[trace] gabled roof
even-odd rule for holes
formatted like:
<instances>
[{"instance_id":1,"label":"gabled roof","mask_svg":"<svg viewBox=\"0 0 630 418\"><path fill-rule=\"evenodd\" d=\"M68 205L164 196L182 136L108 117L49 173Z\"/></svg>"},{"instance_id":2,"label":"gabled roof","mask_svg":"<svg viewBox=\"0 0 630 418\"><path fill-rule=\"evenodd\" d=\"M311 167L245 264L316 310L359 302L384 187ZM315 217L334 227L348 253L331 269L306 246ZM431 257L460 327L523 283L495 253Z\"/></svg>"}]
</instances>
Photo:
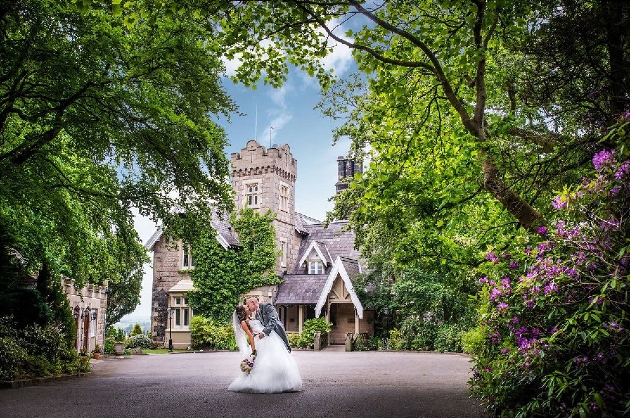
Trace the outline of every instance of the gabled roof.
<instances>
[{"instance_id":1,"label":"gabled roof","mask_svg":"<svg viewBox=\"0 0 630 418\"><path fill-rule=\"evenodd\" d=\"M239 246L239 242L229 222L222 217L216 210L213 210L211 224L217 233L216 237L221 246L225 249L237 247ZM163 227L160 225L145 244L144 247L151 251L157 242L162 238L163 232Z\"/></svg>"},{"instance_id":2,"label":"gabled roof","mask_svg":"<svg viewBox=\"0 0 630 418\"><path fill-rule=\"evenodd\" d=\"M303 227L307 234L301 241L296 264L293 268L293 273L301 273L304 260L315 246L319 247L321 253L320 256L330 264L338 257L344 257L352 259L359 259L360 255L359 251L354 248L355 235L352 231L344 229L348 223L347 221L339 221L335 222L331 222L326 228L322 223L304 224Z\"/></svg>"},{"instance_id":3,"label":"gabled roof","mask_svg":"<svg viewBox=\"0 0 630 418\"><path fill-rule=\"evenodd\" d=\"M359 272L360 269L358 261L347 258L337 257L333 263L333 267L328 276L318 300L315 310L315 316L319 317L323 307L326 303L327 298L338 275L344 283L346 288L355 307L358 316L362 319L363 317L363 308L361 303L353 288L349 272Z\"/></svg>"},{"instance_id":4,"label":"gabled roof","mask_svg":"<svg viewBox=\"0 0 630 418\"><path fill-rule=\"evenodd\" d=\"M308 230L306 229L306 225L321 224L322 222L316 219L300 213L296 212L296 221L295 230L299 233L303 235L308 235Z\"/></svg>"},{"instance_id":5,"label":"gabled roof","mask_svg":"<svg viewBox=\"0 0 630 418\"><path fill-rule=\"evenodd\" d=\"M285 275L283 278L284 281L279 285L274 304L290 305L293 304L315 304L318 302L320 295L327 280L328 275Z\"/></svg>"},{"instance_id":6,"label":"gabled roof","mask_svg":"<svg viewBox=\"0 0 630 418\"><path fill-rule=\"evenodd\" d=\"M323 262L325 266L332 262L330 255L324 243L313 240L310 244L308 248L303 252L302 257L298 262L298 267L302 267L306 259L313 250L317 253L319 257Z\"/></svg>"},{"instance_id":7,"label":"gabled roof","mask_svg":"<svg viewBox=\"0 0 630 418\"><path fill-rule=\"evenodd\" d=\"M156 230L149 239L144 245L148 250L152 250L154 246L159 240L162 236L163 230L161 225L159 225Z\"/></svg>"}]
</instances>

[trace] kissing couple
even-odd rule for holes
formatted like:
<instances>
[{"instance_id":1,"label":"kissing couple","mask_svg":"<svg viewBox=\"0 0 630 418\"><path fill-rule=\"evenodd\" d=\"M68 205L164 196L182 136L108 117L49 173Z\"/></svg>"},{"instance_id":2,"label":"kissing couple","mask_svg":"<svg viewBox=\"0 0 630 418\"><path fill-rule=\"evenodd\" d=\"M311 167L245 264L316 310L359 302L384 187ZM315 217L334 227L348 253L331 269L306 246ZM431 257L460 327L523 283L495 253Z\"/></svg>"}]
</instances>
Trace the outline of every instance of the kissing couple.
<instances>
[{"instance_id":1,"label":"kissing couple","mask_svg":"<svg viewBox=\"0 0 630 418\"><path fill-rule=\"evenodd\" d=\"M261 393L276 393L301 391L302 387L302 380L296 363L292 355L285 330L273 305L268 303L259 303L256 298L249 298L245 305L238 305L233 314L233 325L235 337L242 360L241 372L227 389L236 392Z\"/></svg>"}]
</instances>

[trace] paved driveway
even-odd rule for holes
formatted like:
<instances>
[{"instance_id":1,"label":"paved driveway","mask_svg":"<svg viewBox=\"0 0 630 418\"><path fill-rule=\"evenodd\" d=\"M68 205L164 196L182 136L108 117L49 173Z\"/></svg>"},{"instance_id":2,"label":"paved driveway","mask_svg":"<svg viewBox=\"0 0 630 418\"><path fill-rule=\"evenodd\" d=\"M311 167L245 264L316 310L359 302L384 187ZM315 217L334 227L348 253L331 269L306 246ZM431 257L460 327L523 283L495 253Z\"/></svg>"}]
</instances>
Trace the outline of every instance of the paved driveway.
<instances>
[{"instance_id":1,"label":"paved driveway","mask_svg":"<svg viewBox=\"0 0 630 418\"><path fill-rule=\"evenodd\" d=\"M466 356L454 354L385 352L349 352L326 350L320 352L295 350L293 354L300 369L304 383L303 392L282 394L245 394L228 392L226 388L239 371L240 354L232 352L220 352L130 356L122 358L110 357L95 363L91 374L78 379L51 382L38 386L0 390L0 417L25 418L61 418L180 417L184 418L207 417L271 418L290 417L345 417L486 418L491 416L467 392L470 364Z\"/></svg>"}]
</instances>

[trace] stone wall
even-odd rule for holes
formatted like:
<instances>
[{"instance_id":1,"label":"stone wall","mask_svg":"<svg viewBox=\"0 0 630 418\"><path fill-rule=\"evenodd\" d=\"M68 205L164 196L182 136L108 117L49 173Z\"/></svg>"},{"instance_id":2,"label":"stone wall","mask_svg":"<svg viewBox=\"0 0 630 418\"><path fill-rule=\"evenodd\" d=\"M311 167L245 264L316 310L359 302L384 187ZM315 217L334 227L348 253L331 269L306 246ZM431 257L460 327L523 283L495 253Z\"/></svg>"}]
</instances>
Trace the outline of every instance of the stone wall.
<instances>
[{"instance_id":1,"label":"stone wall","mask_svg":"<svg viewBox=\"0 0 630 418\"><path fill-rule=\"evenodd\" d=\"M151 324L152 336L154 341L160 343L166 343L165 335L167 319L168 297L168 290L188 275L181 268L182 258L181 243L177 243L176 250L172 243L166 243L163 237L153 246L153 278L152 295Z\"/></svg>"},{"instance_id":2,"label":"stone wall","mask_svg":"<svg viewBox=\"0 0 630 418\"><path fill-rule=\"evenodd\" d=\"M107 280L102 286L89 284L80 289L76 289L72 280L62 280L62 287L68 299L73 314L76 313L75 318L75 324L77 327L77 332L75 340L75 346L78 351L92 352L97 344L103 349L104 345L104 337L106 321L107 296Z\"/></svg>"},{"instance_id":3,"label":"stone wall","mask_svg":"<svg viewBox=\"0 0 630 418\"><path fill-rule=\"evenodd\" d=\"M246 206L247 186L253 182L259 184L259 203L257 210L262 213L269 209L276 214L276 219L273 223L276 233L277 249L282 250L282 241L286 242L287 255L285 265L282 265L282 254L277 262L275 270L276 274L281 275L286 271L291 271L296 261L301 239L295 230L296 219L295 210L295 184L297 177L297 160L293 157L287 144L266 148L254 140L250 140L240 152L231 154L232 170L232 184L235 191L235 205L238 210ZM282 208L282 187L288 187L287 202L286 208Z\"/></svg>"}]
</instances>

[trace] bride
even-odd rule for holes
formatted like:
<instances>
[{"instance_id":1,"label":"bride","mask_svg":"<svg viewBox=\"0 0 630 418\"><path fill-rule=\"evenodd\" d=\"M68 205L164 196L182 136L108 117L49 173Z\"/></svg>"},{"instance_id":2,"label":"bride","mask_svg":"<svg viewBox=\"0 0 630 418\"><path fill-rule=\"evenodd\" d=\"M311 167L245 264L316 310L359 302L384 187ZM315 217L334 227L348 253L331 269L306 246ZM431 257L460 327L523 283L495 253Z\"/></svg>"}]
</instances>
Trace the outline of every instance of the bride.
<instances>
[{"instance_id":1,"label":"bride","mask_svg":"<svg viewBox=\"0 0 630 418\"><path fill-rule=\"evenodd\" d=\"M243 365L244 369L230 385L227 390L238 392L261 393L275 393L300 391L302 387L302 380L294 359L287 349L281 337L273 331L267 336L261 339L257 336L263 329L262 323L258 320L249 318L250 312L247 306L238 306L233 315L233 325L236 341L243 359L249 359L250 363Z\"/></svg>"}]
</instances>

